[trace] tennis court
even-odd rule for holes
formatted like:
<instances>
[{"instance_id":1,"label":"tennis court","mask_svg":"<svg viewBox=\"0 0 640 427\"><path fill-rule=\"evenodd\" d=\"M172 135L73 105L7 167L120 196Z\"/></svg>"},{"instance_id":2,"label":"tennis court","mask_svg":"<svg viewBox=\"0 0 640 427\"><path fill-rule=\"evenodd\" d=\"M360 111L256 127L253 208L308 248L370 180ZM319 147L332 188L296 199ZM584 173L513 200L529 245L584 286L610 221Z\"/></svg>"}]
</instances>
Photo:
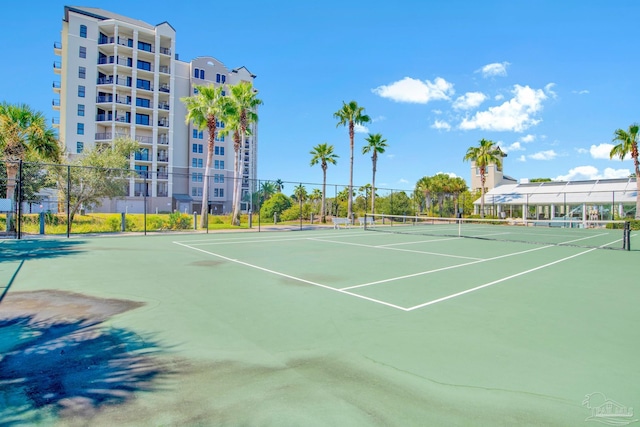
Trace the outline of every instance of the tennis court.
<instances>
[{"instance_id":1,"label":"tennis court","mask_svg":"<svg viewBox=\"0 0 640 427\"><path fill-rule=\"evenodd\" d=\"M356 228L283 232L194 234L0 242L0 278L5 286L0 306L0 416L7 425L293 425L580 425L589 421L634 421L633 407L640 407L640 371L637 367L640 288L636 270L639 259L636 232L631 233L631 251L615 251L579 246L461 238L453 235L397 234L398 223L391 234ZM621 407L612 415L612 402Z\"/></svg>"}]
</instances>

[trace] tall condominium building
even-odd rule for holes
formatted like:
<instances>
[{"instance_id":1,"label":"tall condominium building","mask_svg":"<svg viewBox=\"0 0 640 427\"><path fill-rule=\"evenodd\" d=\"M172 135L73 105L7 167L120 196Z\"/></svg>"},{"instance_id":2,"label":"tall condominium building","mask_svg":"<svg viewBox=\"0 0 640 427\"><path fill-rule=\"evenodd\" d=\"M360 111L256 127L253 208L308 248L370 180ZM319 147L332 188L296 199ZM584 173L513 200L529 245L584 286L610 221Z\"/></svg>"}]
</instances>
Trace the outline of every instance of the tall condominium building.
<instances>
[{"instance_id":1,"label":"tall condominium building","mask_svg":"<svg viewBox=\"0 0 640 427\"><path fill-rule=\"evenodd\" d=\"M180 61L176 53L176 31L168 22L152 25L100 9L66 6L64 12L61 41L54 43L54 51L62 60L54 62L54 71L60 78L53 83L53 91L60 96L53 101L53 107L61 116L53 120L68 157L72 157L97 144L110 144L117 136L127 136L139 142L140 150L131 160L131 168L138 172L137 178L130 180L127 197L103 205L102 210L142 212L146 194L147 210L200 212L204 184L209 186L209 210L215 214L231 211L233 187L234 149L231 136L217 135L210 182L205 182L207 130L201 131L185 121L187 110L179 98L196 94L195 84L222 86L224 90L241 81L254 82L255 76L244 67L229 69L213 57L198 57L189 62ZM257 125L253 125L245 146L241 148L241 171L243 200L250 200L249 194L257 190ZM242 209L250 209L246 201ZM225 123L218 123L221 130Z\"/></svg>"}]
</instances>

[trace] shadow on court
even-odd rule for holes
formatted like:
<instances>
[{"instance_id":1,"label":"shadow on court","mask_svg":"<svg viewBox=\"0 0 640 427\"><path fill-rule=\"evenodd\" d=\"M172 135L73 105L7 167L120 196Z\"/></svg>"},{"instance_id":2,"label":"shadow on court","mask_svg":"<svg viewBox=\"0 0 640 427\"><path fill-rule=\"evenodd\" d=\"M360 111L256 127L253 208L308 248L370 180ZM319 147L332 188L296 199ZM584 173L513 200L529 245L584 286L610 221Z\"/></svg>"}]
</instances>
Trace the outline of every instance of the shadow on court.
<instances>
[{"instance_id":1,"label":"shadow on court","mask_svg":"<svg viewBox=\"0 0 640 427\"><path fill-rule=\"evenodd\" d=\"M0 263L20 261L27 259L46 258L55 258L80 253L85 242L81 240L42 240L19 240L3 241L0 245Z\"/></svg>"},{"instance_id":2,"label":"shadow on court","mask_svg":"<svg viewBox=\"0 0 640 427\"><path fill-rule=\"evenodd\" d=\"M116 300L101 300L76 294L55 295L51 292L20 293L13 301L10 295L5 302L11 309L0 311L0 412L1 427L45 422L42 410L54 416L89 419L106 406L126 403L136 392L157 390L160 379L173 373L159 362L156 357L165 350L151 338L143 338L128 329L105 327L103 322L113 315L137 307L138 303ZM76 304L86 311L89 305L93 305L94 316L73 319L73 310L66 310ZM41 313L19 315L20 307L28 307L28 311L35 308L36 303L47 305L47 299L52 299ZM62 297L68 301L60 305Z\"/></svg>"}]
</instances>

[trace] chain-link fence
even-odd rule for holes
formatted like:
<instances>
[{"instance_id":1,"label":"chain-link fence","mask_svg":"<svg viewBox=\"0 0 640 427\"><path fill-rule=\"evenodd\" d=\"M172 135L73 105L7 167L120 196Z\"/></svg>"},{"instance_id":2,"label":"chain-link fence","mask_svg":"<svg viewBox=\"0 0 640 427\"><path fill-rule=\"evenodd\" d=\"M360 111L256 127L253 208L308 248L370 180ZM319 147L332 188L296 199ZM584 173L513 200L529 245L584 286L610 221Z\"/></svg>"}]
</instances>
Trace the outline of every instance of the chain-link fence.
<instances>
[{"instance_id":1,"label":"chain-link fence","mask_svg":"<svg viewBox=\"0 0 640 427\"><path fill-rule=\"evenodd\" d=\"M38 163L21 162L9 164L0 162L0 208L0 230L4 236L19 237L23 235L64 235L93 233L138 232L142 233L179 230L192 230L205 231L227 228L260 228L286 225L289 229L330 224L333 217L347 218L349 214L349 185L344 185L275 180L249 179L245 177L234 178L233 171L215 170L207 177L202 169L196 172L174 167L173 173L163 169L152 170L139 165L127 170ZM371 211L374 203L376 212L414 214L418 205L411 191L376 188L375 198L369 185L353 187L351 203L352 221Z\"/></svg>"}]
</instances>

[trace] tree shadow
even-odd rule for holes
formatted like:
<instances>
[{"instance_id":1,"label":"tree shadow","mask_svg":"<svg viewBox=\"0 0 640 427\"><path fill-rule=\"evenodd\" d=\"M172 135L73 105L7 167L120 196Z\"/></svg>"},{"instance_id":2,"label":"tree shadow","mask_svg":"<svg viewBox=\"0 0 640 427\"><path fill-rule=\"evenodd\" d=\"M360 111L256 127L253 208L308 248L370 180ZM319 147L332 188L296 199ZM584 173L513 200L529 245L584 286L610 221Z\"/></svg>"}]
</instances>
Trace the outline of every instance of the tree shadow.
<instances>
[{"instance_id":1,"label":"tree shadow","mask_svg":"<svg viewBox=\"0 0 640 427\"><path fill-rule=\"evenodd\" d=\"M159 362L156 356L167 349L148 337L143 338L130 330L103 326L102 321L76 320L38 320L35 315L0 319L0 426L14 426L41 422L46 413L59 417L80 417L86 419L97 413L105 406L125 403L138 392L150 392L159 389L159 380L174 374L173 370Z\"/></svg>"},{"instance_id":2,"label":"tree shadow","mask_svg":"<svg viewBox=\"0 0 640 427\"><path fill-rule=\"evenodd\" d=\"M0 257L0 262L10 262L21 261L26 259L43 258L55 258L63 256L72 255L81 252L81 245L86 243L81 240L59 240L35 239L33 240L6 240L1 242L0 247L1 256Z\"/></svg>"}]
</instances>

